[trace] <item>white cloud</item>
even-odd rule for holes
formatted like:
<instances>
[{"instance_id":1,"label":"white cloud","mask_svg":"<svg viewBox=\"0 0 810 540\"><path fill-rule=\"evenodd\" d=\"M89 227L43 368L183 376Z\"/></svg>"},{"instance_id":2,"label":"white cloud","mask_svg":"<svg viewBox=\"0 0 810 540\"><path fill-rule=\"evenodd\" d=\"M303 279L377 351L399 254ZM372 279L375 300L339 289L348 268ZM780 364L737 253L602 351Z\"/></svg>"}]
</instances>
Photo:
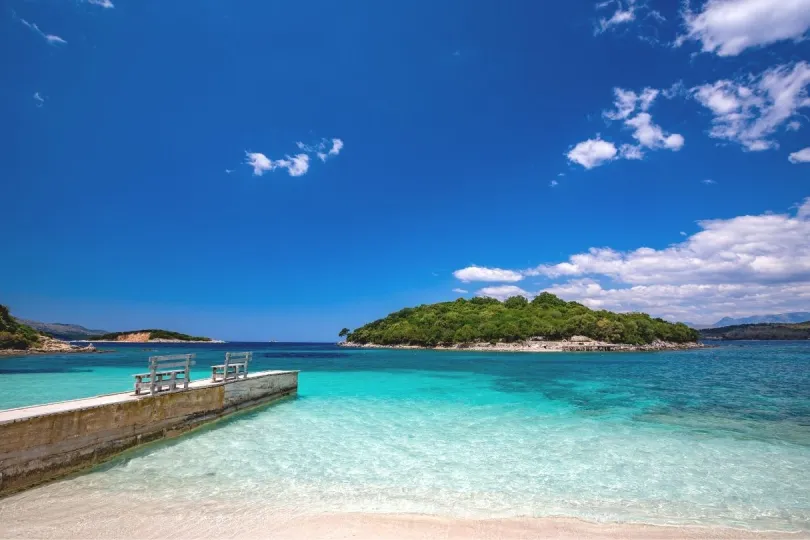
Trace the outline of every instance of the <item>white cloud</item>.
<instances>
[{"instance_id":1,"label":"white cloud","mask_svg":"<svg viewBox=\"0 0 810 540\"><path fill-rule=\"evenodd\" d=\"M566 261L513 272L525 276L541 276L555 280L565 280L545 289L569 300L577 300L591 307L623 311L642 310L657 316L697 322L711 322L725 315L740 316L771 312L804 310L810 302L810 198L806 198L793 213L779 214L767 213L698 222L700 231L671 246L661 249L642 247L628 252L598 247L569 257ZM484 288L479 294L501 298L517 294L533 295L514 286Z\"/></svg>"},{"instance_id":2,"label":"white cloud","mask_svg":"<svg viewBox=\"0 0 810 540\"><path fill-rule=\"evenodd\" d=\"M701 181L703 182L702 183L709 185L712 185L718 183L712 179L705 179Z\"/></svg>"},{"instance_id":3,"label":"white cloud","mask_svg":"<svg viewBox=\"0 0 810 540\"><path fill-rule=\"evenodd\" d=\"M267 171L272 171L278 168L283 168L287 170L290 176L297 177L306 174L310 166L310 154L315 154L320 160L325 162L329 156L337 156L345 145L340 138L334 138L330 140L323 139L316 144L309 145L301 141L295 143L298 148L304 152L293 156L287 155L283 159L273 160L268 158L263 154L246 152L247 158L246 163L254 168L254 175L260 176ZM328 143L332 148L327 149Z\"/></svg>"},{"instance_id":4,"label":"white cloud","mask_svg":"<svg viewBox=\"0 0 810 540\"><path fill-rule=\"evenodd\" d=\"M564 177L565 175L565 173L558 173L557 176L560 177Z\"/></svg>"},{"instance_id":5,"label":"white cloud","mask_svg":"<svg viewBox=\"0 0 810 540\"><path fill-rule=\"evenodd\" d=\"M469 291L464 289L458 288L454 288L452 291L459 294L468 294Z\"/></svg>"},{"instance_id":6,"label":"white cloud","mask_svg":"<svg viewBox=\"0 0 810 540\"><path fill-rule=\"evenodd\" d=\"M463 269L455 271L453 274L456 278L464 282L480 281L481 282L516 282L523 279L522 273L509 270L505 270L498 268L492 268L480 267L474 265Z\"/></svg>"},{"instance_id":7,"label":"white cloud","mask_svg":"<svg viewBox=\"0 0 810 540\"><path fill-rule=\"evenodd\" d=\"M33 98L36 102L36 106L38 107L42 107L44 103L44 99L40 94L39 92L35 92L33 96Z\"/></svg>"},{"instance_id":8,"label":"white cloud","mask_svg":"<svg viewBox=\"0 0 810 540\"><path fill-rule=\"evenodd\" d=\"M769 69L759 76L749 75L746 79L736 81L722 80L692 88L691 92L695 99L711 111L714 117L710 137L738 142L749 151L759 151L778 147L778 143L771 138L777 129L797 113L799 109L810 106L807 88L810 84L810 64L803 61L790 66L786 64Z\"/></svg>"},{"instance_id":9,"label":"white cloud","mask_svg":"<svg viewBox=\"0 0 810 540\"><path fill-rule=\"evenodd\" d=\"M615 4L615 9L610 17L600 17L595 27L594 34L598 35L621 26L625 26L636 21L644 21L649 22L650 18L655 23L664 22L666 19L660 12L650 9L646 0L610 0L596 4L596 9L601 10ZM638 36L642 40L656 43L658 41L656 37L650 36Z\"/></svg>"},{"instance_id":10,"label":"white cloud","mask_svg":"<svg viewBox=\"0 0 810 540\"><path fill-rule=\"evenodd\" d=\"M666 134L661 127L653 123L651 114L643 112L625 121L626 125L634 129L633 136L641 146L652 149L665 148L675 151L680 150L684 143L684 138L679 134Z\"/></svg>"},{"instance_id":11,"label":"white cloud","mask_svg":"<svg viewBox=\"0 0 810 540\"><path fill-rule=\"evenodd\" d=\"M619 153L620 157L624 159L635 160L640 160L644 158L644 154L640 146L627 144L623 144L620 148Z\"/></svg>"},{"instance_id":12,"label":"white cloud","mask_svg":"<svg viewBox=\"0 0 810 540\"><path fill-rule=\"evenodd\" d=\"M660 93L659 90L647 87L639 95L633 91L616 87L614 91L614 110L604 111L603 116L609 120L623 120L625 126L633 130L633 136L640 146L623 145L620 149L620 157L627 159L643 159L644 155L641 147L652 149L666 148L675 151L681 150L685 139L679 134L668 134L658 125L653 122L652 117L648 111Z\"/></svg>"},{"instance_id":13,"label":"white cloud","mask_svg":"<svg viewBox=\"0 0 810 540\"><path fill-rule=\"evenodd\" d=\"M810 0L708 0L698 14L687 10L683 14L687 33L679 38L676 44L680 44L687 40L699 41L704 52L715 53L720 56L736 56L748 48L762 46L789 39L800 40L810 28Z\"/></svg>"},{"instance_id":14,"label":"white cloud","mask_svg":"<svg viewBox=\"0 0 810 540\"><path fill-rule=\"evenodd\" d=\"M810 300L810 285L805 283L773 285L727 284L648 285L625 288L610 288L590 279L579 279L550 287L546 290L569 301L577 301L593 309L603 309L622 312L641 311L673 321L688 321L700 324L711 324L725 316L742 317L763 314L805 310Z\"/></svg>"},{"instance_id":15,"label":"white cloud","mask_svg":"<svg viewBox=\"0 0 810 540\"><path fill-rule=\"evenodd\" d=\"M605 18L601 18L599 21L599 25L595 32L598 34L604 32L614 26L630 22L635 20L635 9L632 2L629 2L627 9L622 9L621 4L609 19Z\"/></svg>"},{"instance_id":16,"label":"white cloud","mask_svg":"<svg viewBox=\"0 0 810 540\"><path fill-rule=\"evenodd\" d=\"M581 165L587 169L591 169L614 159L618 153L616 147L613 143L600 139L597 135L597 139L590 139L579 143L567 153L567 157L570 161Z\"/></svg>"},{"instance_id":17,"label":"white cloud","mask_svg":"<svg viewBox=\"0 0 810 540\"><path fill-rule=\"evenodd\" d=\"M18 19L20 22L40 36L44 39L50 44L54 45L59 44L67 44L67 41L57 35L49 34L44 33L36 24L30 23L24 19Z\"/></svg>"},{"instance_id":18,"label":"white cloud","mask_svg":"<svg viewBox=\"0 0 810 540\"><path fill-rule=\"evenodd\" d=\"M309 155L301 153L294 156L287 156L283 159L275 161L276 166L286 168L290 176L296 177L301 176L307 173L309 166Z\"/></svg>"},{"instance_id":19,"label":"white cloud","mask_svg":"<svg viewBox=\"0 0 810 540\"><path fill-rule=\"evenodd\" d=\"M798 131L801 127L801 122L800 122L796 120L789 122L786 126L786 130L789 131Z\"/></svg>"},{"instance_id":20,"label":"white cloud","mask_svg":"<svg viewBox=\"0 0 810 540\"><path fill-rule=\"evenodd\" d=\"M558 181L554 180L552 180L549 184L550 187L554 187L558 185Z\"/></svg>"},{"instance_id":21,"label":"white cloud","mask_svg":"<svg viewBox=\"0 0 810 540\"><path fill-rule=\"evenodd\" d=\"M795 164L802 163L806 163L810 162L810 147L808 147L803 149L796 152L790 154L788 159L791 163ZM807 240L810 242L810 239Z\"/></svg>"},{"instance_id":22,"label":"white cloud","mask_svg":"<svg viewBox=\"0 0 810 540\"><path fill-rule=\"evenodd\" d=\"M273 161L268 158L263 153L252 153L246 152L247 159L246 163L252 167L256 176L261 176L266 171L272 171L275 167Z\"/></svg>"},{"instance_id":23,"label":"white cloud","mask_svg":"<svg viewBox=\"0 0 810 540\"><path fill-rule=\"evenodd\" d=\"M312 154L314 153L323 163L330 157L339 155L340 152L344 146L343 140L336 138L330 139L332 140L322 139L316 144L312 144L310 145L300 141L296 142L298 148L308 153ZM326 146L330 146L328 150Z\"/></svg>"},{"instance_id":24,"label":"white cloud","mask_svg":"<svg viewBox=\"0 0 810 540\"><path fill-rule=\"evenodd\" d=\"M679 235L686 237L684 236L688 236L686 232L682 231L681 230L679 234L681 234Z\"/></svg>"},{"instance_id":25,"label":"white cloud","mask_svg":"<svg viewBox=\"0 0 810 540\"><path fill-rule=\"evenodd\" d=\"M485 287L475 292L477 296L481 296L495 298L501 301L513 296L523 296L530 299L533 295L519 287L512 285L503 285L501 286Z\"/></svg>"},{"instance_id":26,"label":"white cloud","mask_svg":"<svg viewBox=\"0 0 810 540\"><path fill-rule=\"evenodd\" d=\"M647 111L651 106L659 94L659 90L647 87L642 90L641 94L636 94L635 92L617 87L614 90L615 99L614 104L615 110L602 112L604 117L611 120L625 120L637 109L641 111Z\"/></svg>"},{"instance_id":27,"label":"white cloud","mask_svg":"<svg viewBox=\"0 0 810 540\"><path fill-rule=\"evenodd\" d=\"M246 162L249 166L253 167L254 175L259 176L263 175L267 171L273 171L279 168L287 169L289 175L295 177L304 175L308 171L309 165L309 156L306 154L298 154L294 156L285 155L285 158L277 160L271 160L261 153L254 153L246 152L247 159Z\"/></svg>"},{"instance_id":28,"label":"white cloud","mask_svg":"<svg viewBox=\"0 0 810 540\"><path fill-rule=\"evenodd\" d=\"M111 0L87 0L87 2L91 4L100 6L104 8L111 8L115 7Z\"/></svg>"},{"instance_id":29,"label":"white cloud","mask_svg":"<svg viewBox=\"0 0 810 540\"><path fill-rule=\"evenodd\" d=\"M342 140L338 138L334 138L332 141L332 148L329 150L328 155L333 156L337 156L343 148L344 144Z\"/></svg>"},{"instance_id":30,"label":"white cloud","mask_svg":"<svg viewBox=\"0 0 810 540\"><path fill-rule=\"evenodd\" d=\"M587 140L576 145L567 155L569 161L579 164L588 169L598 166L615 159L642 160L645 156L644 149L666 149L677 151L684 146L683 135L666 133L659 125L654 123L652 117L648 111L662 91L652 88L646 87L639 93L617 87L614 90L614 109L603 111L603 117L608 120L622 121L625 127L632 130L632 135L638 144L622 144L617 151L616 144L598 138Z\"/></svg>"}]
</instances>

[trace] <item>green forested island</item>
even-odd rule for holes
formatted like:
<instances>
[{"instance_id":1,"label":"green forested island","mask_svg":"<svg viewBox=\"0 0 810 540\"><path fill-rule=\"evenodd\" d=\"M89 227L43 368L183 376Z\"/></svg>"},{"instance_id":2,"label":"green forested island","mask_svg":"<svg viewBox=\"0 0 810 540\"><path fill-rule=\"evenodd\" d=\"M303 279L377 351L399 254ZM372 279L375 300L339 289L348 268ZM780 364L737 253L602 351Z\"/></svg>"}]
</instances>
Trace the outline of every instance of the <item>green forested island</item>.
<instances>
[{"instance_id":1,"label":"green forested island","mask_svg":"<svg viewBox=\"0 0 810 540\"><path fill-rule=\"evenodd\" d=\"M212 341L212 339L207 337L193 336L177 332L159 329L145 329L143 330L137 330L108 333L88 338L87 341L123 341L140 342L165 340L172 341Z\"/></svg>"},{"instance_id":2,"label":"green forested island","mask_svg":"<svg viewBox=\"0 0 810 540\"><path fill-rule=\"evenodd\" d=\"M582 335L603 342L639 345L652 343L657 340L678 343L696 342L699 337L698 332L681 323L674 324L642 313L619 314L602 310L596 312L577 302L567 302L549 293L542 293L531 301L521 296L512 297L502 302L492 298L476 297L403 309L352 331L345 329L340 333L349 343L387 345L444 346L467 343L484 342L488 343L525 341L540 336L547 340L560 340Z\"/></svg>"},{"instance_id":3,"label":"green forested island","mask_svg":"<svg viewBox=\"0 0 810 540\"><path fill-rule=\"evenodd\" d=\"M706 339L733 340L805 340L810 339L810 321L801 323L769 323L737 325L700 330L701 338Z\"/></svg>"}]
</instances>

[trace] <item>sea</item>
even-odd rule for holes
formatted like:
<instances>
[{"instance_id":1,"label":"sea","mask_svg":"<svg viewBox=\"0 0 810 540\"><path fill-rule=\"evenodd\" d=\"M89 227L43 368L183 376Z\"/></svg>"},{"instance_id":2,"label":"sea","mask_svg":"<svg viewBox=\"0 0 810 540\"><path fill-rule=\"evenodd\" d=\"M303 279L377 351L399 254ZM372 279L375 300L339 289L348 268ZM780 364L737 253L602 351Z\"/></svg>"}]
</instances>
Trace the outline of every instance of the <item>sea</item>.
<instances>
[{"instance_id":1,"label":"sea","mask_svg":"<svg viewBox=\"0 0 810 540\"><path fill-rule=\"evenodd\" d=\"M422 350L346 349L330 344L306 343L141 344L98 344L112 352L0 359L0 409L130 390L134 373L143 372L149 355L193 352L197 362L191 378L205 378L227 351L255 351L251 370L290 369L301 370L298 395L176 438L130 451L100 466L47 487L65 492L125 495L133 503L158 500L218 500L246 508L295 508L313 512L413 513L468 518L572 516L590 521L715 526L774 531L810 531L810 342L722 342L706 349L647 353L502 353Z\"/></svg>"}]
</instances>

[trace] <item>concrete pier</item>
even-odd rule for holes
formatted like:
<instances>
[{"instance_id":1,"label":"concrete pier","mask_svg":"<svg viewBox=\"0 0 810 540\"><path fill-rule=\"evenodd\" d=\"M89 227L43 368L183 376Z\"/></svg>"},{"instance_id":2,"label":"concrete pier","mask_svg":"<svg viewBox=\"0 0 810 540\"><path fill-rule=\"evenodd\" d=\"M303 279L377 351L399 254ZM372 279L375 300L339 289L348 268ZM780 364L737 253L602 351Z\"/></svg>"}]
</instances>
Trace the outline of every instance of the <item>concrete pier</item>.
<instances>
[{"instance_id":1,"label":"concrete pier","mask_svg":"<svg viewBox=\"0 0 810 540\"><path fill-rule=\"evenodd\" d=\"M135 395L129 392L0 411L0 496L26 489L102 462L125 450L141 444L177 435L211 421L248 408L259 406L296 393L298 386L298 371L267 371L252 373L241 379L215 382L204 380L191 382L186 390L150 395Z\"/></svg>"}]
</instances>

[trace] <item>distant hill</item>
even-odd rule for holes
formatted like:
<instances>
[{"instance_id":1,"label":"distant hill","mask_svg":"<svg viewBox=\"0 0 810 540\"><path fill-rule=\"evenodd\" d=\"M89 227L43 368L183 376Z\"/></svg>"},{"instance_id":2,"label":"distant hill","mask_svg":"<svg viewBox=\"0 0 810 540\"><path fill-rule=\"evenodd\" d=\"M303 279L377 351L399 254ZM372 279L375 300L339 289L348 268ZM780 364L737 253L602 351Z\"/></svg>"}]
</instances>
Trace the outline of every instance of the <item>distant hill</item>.
<instances>
[{"instance_id":1,"label":"distant hill","mask_svg":"<svg viewBox=\"0 0 810 540\"><path fill-rule=\"evenodd\" d=\"M107 330L89 329L76 324L58 323L45 323L37 321L21 319L17 319L20 323L31 327L39 332L64 340L81 340L89 337L107 333Z\"/></svg>"},{"instance_id":2,"label":"distant hill","mask_svg":"<svg viewBox=\"0 0 810 540\"><path fill-rule=\"evenodd\" d=\"M791 313L758 315L739 318L725 317L712 324L698 324L684 321L683 323L689 327L699 330L732 326L768 323L775 323L779 324L792 323L810 322L810 312L789 312Z\"/></svg>"},{"instance_id":3,"label":"distant hill","mask_svg":"<svg viewBox=\"0 0 810 540\"><path fill-rule=\"evenodd\" d=\"M719 328L704 329L699 332L702 339L737 340L803 340L810 339L810 322L788 324L770 323L728 326Z\"/></svg>"},{"instance_id":4,"label":"distant hill","mask_svg":"<svg viewBox=\"0 0 810 540\"><path fill-rule=\"evenodd\" d=\"M738 325L744 325L766 323L798 323L810 321L810 312L792 312L790 313L761 315L739 318L725 317L715 323L713 327L720 327Z\"/></svg>"},{"instance_id":5,"label":"distant hill","mask_svg":"<svg viewBox=\"0 0 810 540\"><path fill-rule=\"evenodd\" d=\"M87 339L93 341L107 341L138 342L162 341L177 342L212 341L212 339L207 337L193 336L177 332L159 329L148 329L144 330L138 330L109 333L88 337Z\"/></svg>"}]
</instances>

